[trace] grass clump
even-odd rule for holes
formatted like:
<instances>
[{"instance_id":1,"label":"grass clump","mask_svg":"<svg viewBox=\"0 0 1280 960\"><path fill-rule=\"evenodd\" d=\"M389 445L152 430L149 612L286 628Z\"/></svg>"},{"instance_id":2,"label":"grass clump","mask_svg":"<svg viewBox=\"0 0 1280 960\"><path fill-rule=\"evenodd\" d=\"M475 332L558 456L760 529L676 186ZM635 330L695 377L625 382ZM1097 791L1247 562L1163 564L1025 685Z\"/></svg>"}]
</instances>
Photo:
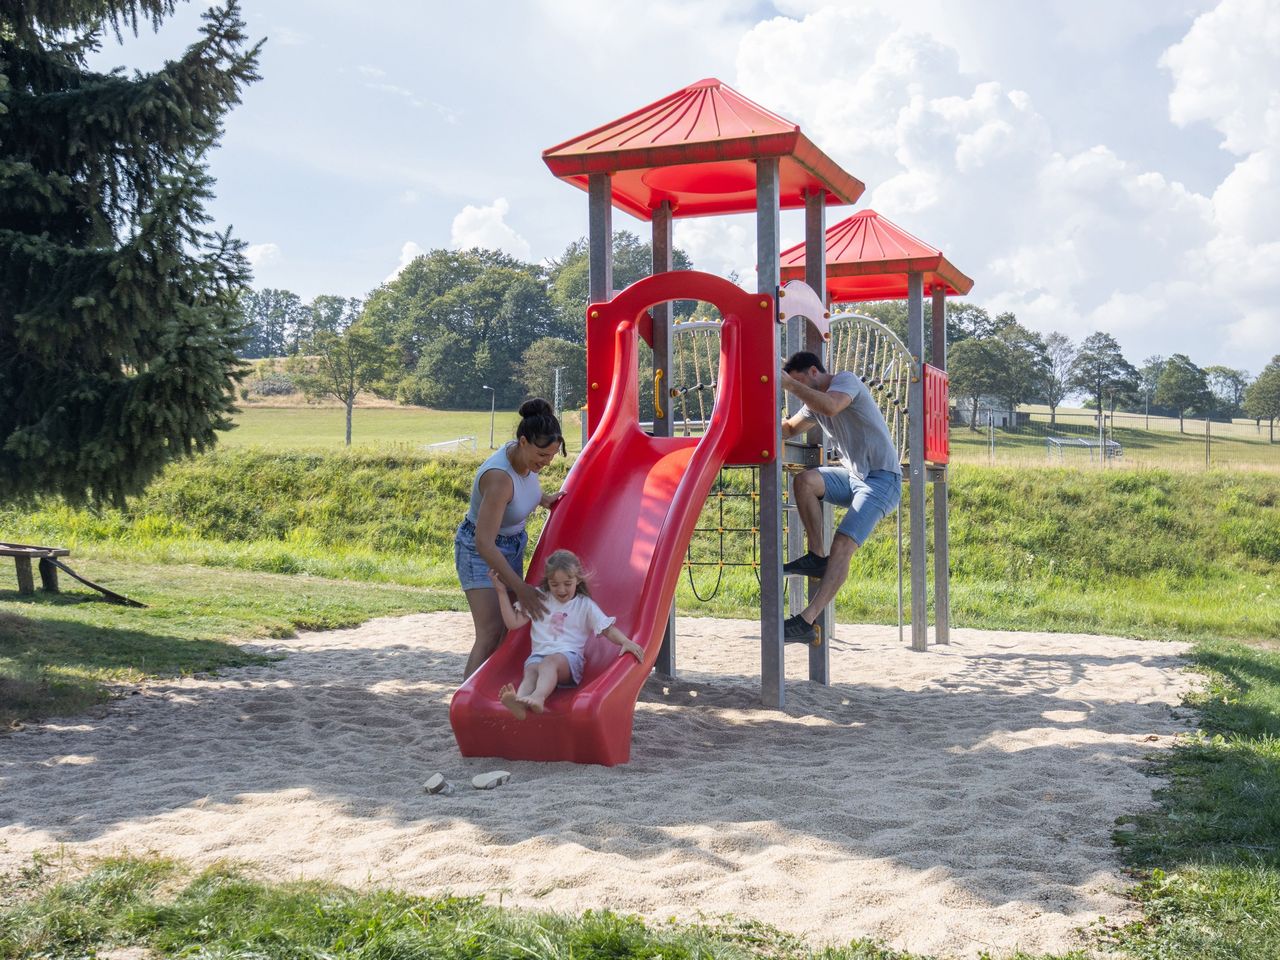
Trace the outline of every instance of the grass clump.
<instances>
[{"instance_id":1,"label":"grass clump","mask_svg":"<svg viewBox=\"0 0 1280 960\"><path fill-rule=\"evenodd\" d=\"M502 909L471 897L420 897L382 890L357 891L318 882L266 884L233 866L220 865L191 876L170 861L120 858L103 861L79 878L66 880L40 869L21 897L0 902L0 959L7 960L35 957L91 956L105 948L144 947L162 956L241 957L268 960L341 957L386 960L505 960L530 957L553 960L757 960L927 960L864 941L815 951L799 938L763 924L730 918L703 924L648 924L636 917L590 910L577 917Z\"/></svg>"},{"instance_id":2,"label":"grass clump","mask_svg":"<svg viewBox=\"0 0 1280 960\"><path fill-rule=\"evenodd\" d=\"M1141 881L1134 893L1147 914L1143 921L1113 933L1111 940L1135 957L1198 960L1280 957L1280 650L1273 645L1210 641L1199 644L1194 660L1208 681L1192 701L1201 714L1203 729L1174 748L1158 765L1168 785L1157 793L1158 810L1128 819L1117 836Z\"/></svg>"},{"instance_id":3,"label":"grass clump","mask_svg":"<svg viewBox=\"0 0 1280 960\"><path fill-rule=\"evenodd\" d=\"M137 684L148 677L186 675L267 662L270 658L232 640L289 636L301 629L333 629L354 625L373 617L462 607L466 602L456 593L393 585L361 583L179 565L162 565L116 560L83 568L91 577L147 604L146 610L112 605L85 591L20 596L0 591L0 731L21 720L78 713L109 698L115 685Z\"/></svg>"}]
</instances>

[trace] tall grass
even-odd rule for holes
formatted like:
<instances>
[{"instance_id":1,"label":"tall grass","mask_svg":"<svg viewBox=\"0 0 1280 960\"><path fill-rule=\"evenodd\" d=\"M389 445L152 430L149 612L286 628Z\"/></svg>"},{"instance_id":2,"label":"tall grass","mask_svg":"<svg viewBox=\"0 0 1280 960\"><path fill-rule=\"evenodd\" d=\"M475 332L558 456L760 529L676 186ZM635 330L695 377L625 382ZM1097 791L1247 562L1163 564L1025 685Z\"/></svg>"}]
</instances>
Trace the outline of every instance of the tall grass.
<instances>
[{"instance_id":1,"label":"tall grass","mask_svg":"<svg viewBox=\"0 0 1280 960\"><path fill-rule=\"evenodd\" d=\"M1275 586L1280 547L1280 476L1258 473L986 468L958 466L952 472L950 507L953 623L970 626L1124 632L1143 636L1204 635L1251 637L1280 635L1280 590ZM281 453L226 451L176 465L126 510L78 510L51 503L32 511L0 510L0 528L12 539L62 543L77 552L453 589L452 539L482 453L435 458L405 453ZM693 567L684 579L677 603L687 612L750 615L758 609L759 586L749 564L755 559L749 498L711 498L690 555L713 565ZM898 553L891 516L856 556L837 613L851 619L890 623L895 619ZM544 487L553 488L563 479L568 461L558 459L543 475ZM747 472L732 471L729 485L742 493L750 486ZM530 526L536 537L541 515Z\"/></svg>"}]
</instances>

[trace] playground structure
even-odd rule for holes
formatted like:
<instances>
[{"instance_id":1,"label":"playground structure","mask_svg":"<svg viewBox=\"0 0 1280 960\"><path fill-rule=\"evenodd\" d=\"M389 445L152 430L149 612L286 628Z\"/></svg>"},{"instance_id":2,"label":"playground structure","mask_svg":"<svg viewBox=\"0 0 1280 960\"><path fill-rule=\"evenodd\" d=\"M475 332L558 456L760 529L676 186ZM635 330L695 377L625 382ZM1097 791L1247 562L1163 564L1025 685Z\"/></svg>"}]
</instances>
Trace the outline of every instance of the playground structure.
<instances>
[{"instance_id":1,"label":"playground structure","mask_svg":"<svg viewBox=\"0 0 1280 960\"><path fill-rule=\"evenodd\" d=\"M602 606L646 652L640 666L597 637L590 642L582 684L552 694L545 713L517 721L498 701L498 688L518 675L529 648L528 628L514 632L454 696L449 715L463 755L618 764L628 759L635 701L650 668L672 676L676 668L674 593L694 526L722 466L748 466L758 472L758 572L761 588L761 687L764 706L784 706L784 468L800 469L825 462L818 429L801 442L780 441L782 357L802 348L829 357L832 371L847 363L868 383L906 454L910 492L912 648L927 650L928 629L924 483L935 483L937 642L948 643L946 533L946 407L944 296L968 291L972 284L935 250L869 211L825 230L826 206L854 203L865 189L790 123L711 78L543 153L552 173L588 191L589 300L587 311L587 443L565 482L566 495L550 516L529 564L527 579L540 580L544 558L552 549L571 548L595 574L592 590ZM758 290L755 295L711 275L673 269L673 217L744 212L756 213ZM652 222L653 275L614 295L612 284L612 207ZM854 314L829 315L828 303L897 297L908 300L909 342L906 346L877 322ZM676 337L714 328L720 342L714 380L708 351L692 382L673 382ZM640 430L638 404L638 339L653 348L655 406L651 434ZM819 642L808 646L809 679L827 684L834 619L830 605L817 623ZM706 300L720 312L719 324L673 324L672 303L678 300ZM780 249L780 210L805 209L805 242L785 252ZM699 405L700 437L674 437L675 404L687 415L691 396ZM924 363L924 293L933 296L933 366ZM801 524L789 523L789 553L803 552ZM793 614L804 606L796 576L787 604ZM823 508L828 541L833 527L830 507ZM857 249L843 240L861 236Z\"/></svg>"}]
</instances>

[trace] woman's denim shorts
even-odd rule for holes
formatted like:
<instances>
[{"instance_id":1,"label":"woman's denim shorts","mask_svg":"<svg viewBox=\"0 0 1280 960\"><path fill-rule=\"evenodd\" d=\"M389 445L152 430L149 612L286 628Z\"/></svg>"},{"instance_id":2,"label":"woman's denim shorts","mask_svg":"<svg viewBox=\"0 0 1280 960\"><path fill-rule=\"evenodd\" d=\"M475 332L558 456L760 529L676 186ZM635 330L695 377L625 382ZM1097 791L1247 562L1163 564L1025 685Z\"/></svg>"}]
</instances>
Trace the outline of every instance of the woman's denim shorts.
<instances>
[{"instance_id":1,"label":"woman's denim shorts","mask_svg":"<svg viewBox=\"0 0 1280 960\"><path fill-rule=\"evenodd\" d=\"M820 467L819 471L823 478L825 487L824 501L849 508L836 531L852 538L861 548L881 518L896 508L900 500L902 480L900 475L889 471L871 470L863 480L855 477L843 467Z\"/></svg>"},{"instance_id":2,"label":"woman's denim shorts","mask_svg":"<svg viewBox=\"0 0 1280 960\"><path fill-rule=\"evenodd\" d=\"M481 588L493 588L493 584L488 575L488 563L477 553L475 542L476 530L474 524L468 519L464 519L455 534L455 564L459 580L464 591ZM517 574L523 576L523 557L528 538L526 531L522 530L517 535L497 535L495 539L496 546Z\"/></svg>"}]
</instances>

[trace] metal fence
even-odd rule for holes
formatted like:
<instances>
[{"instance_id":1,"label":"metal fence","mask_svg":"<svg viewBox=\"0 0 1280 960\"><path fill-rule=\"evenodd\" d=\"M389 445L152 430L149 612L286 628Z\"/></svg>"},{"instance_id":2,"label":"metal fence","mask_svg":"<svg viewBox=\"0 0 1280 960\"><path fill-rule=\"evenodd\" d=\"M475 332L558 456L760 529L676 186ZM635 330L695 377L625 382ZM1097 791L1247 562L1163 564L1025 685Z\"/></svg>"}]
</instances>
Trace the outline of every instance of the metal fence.
<instances>
[{"instance_id":1,"label":"metal fence","mask_svg":"<svg viewBox=\"0 0 1280 960\"><path fill-rule=\"evenodd\" d=\"M951 461L995 465L1052 465L1103 468L1121 466L1184 469L1213 469L1224 468L1280 470L1280 442L1272 442L1271 424L1249 420L1182 419L1126 412L1104 413L1074 410L1050 412L1044 407L1020 407L1012 419L1005 417L1002 426L989 417L975 428L953 420L951 428Z\"/></svg>"}]
</instances>

